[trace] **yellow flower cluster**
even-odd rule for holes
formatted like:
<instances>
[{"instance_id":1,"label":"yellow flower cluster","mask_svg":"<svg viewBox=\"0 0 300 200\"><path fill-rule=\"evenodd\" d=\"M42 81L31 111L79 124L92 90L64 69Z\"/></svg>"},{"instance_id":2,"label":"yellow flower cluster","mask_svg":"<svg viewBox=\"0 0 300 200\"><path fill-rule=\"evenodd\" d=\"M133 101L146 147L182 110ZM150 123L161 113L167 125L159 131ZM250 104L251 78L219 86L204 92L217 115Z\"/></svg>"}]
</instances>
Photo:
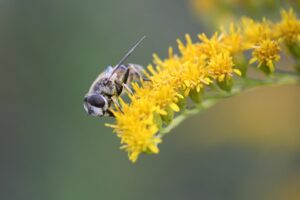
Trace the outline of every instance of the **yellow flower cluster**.
<instances>
[{"instance_id":1,"label":"yellow flower cluster","mask_svg":"<svg viewBox=\"0 0 300 200\"><path fill-rule=\"evenodd\" d=\"M204 34L198 35L200 42L192 42L191 36L187 35L185 45L182 41L178 40L179 55L175 54L170 46L169 51L169 57L163 60L154 54L154 65L147 66L148 72L145 71L145 75L149 81L142 81L140 84L134 83L132 85L134 92L133 96L129 94L130 103L126 103L121 99L119 99L122 109L114 111L116 120L115 124L107 125L114 128L117 135L121 140L122 148L128 152L129 158L134 163L141 153L149 153L156 154L159 152L158 145L162 140L161 136L159 132L163 127L171 122L175 113L185 109L185 102L189 96L196 103L201 103L201 96L207 86L215 82L223 89L229 92L231 88L232 80L234 74L241 75L239 66L235 66L234 57L237 54L241 54L247 50L252 50L253 57L250 63L257 62L259 67L264 64L268 67L270 72L274 72L274 62L279 61L279 41L282 39L295 41L299 39L300 29L299 20L297 20L292 10L282 12L282 18L279 23L274 24L264 19L262 22L256 22L251 19L242 18L242 26L236 26L231 24L228 31L224 28L221 28L221 34L215 33L210 39Z\"/></svg>"},{"instance_id":2,"label":"yellow flower cluster","mask_svg":"<svg viewBox=\"0 0 300 200\"><path fill-rule=\"evenodd\" d=\"M281 22L277 24L276 29L278 36L279 37L285 40L286 42L291 43L296 42L300 40L300 22L295 14L291 8L289 11L287 11L283 10L281 13L282 20Z\"/></svg>"},{"instance_id":3,"label":"yellow flower cluster","mask_svg":"<svg viewBox=\"0 0 300 200\"><path fill-rule=\"evenodd\" d=\"M267 16L273 16L274 8L277 8L279 5L283 7L293 7L295 11L300 11L300 1L294 0L285 0L280 2L272 0L188 0L189 6L194 15L199 17L199 21L207 23L211 27L212 25L219 26L219 24L225 24L231 21L235 21L244 15L250 15L254 17Z\"/></svg>"},{"instance_id":4,"label":"yellow flower cluster","mask_svg":"<svg viewBox=\"0 0 300 200\"><path fill-rule=\"evenodd\" d=\"M259 62L258 68L265 67L266 67L265 70L267 70L266 73L272 73L276 70L275 69L273 62L277 62L280 58L279 54L280 48L278 42L273 40L267 39L261 41L259 46L255 47L254 51L252 53L253 57L250 61L250 63L253 63L257 61Z\"/></svg>"}]
</instances>

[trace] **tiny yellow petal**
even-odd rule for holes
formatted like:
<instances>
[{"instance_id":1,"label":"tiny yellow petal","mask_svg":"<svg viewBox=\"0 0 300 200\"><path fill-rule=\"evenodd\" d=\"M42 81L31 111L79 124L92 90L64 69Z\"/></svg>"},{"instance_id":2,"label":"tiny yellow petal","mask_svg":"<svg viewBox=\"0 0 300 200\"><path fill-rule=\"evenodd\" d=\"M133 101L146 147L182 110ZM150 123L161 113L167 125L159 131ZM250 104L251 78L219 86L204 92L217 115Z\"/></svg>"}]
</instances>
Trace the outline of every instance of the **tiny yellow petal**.
<instances>
[{"instance_id":1,"label":"tiny yellow petal","mask_svg":"<svg viewBox=\"0 0 300 200\"><path fill-rule=\"evenodd\" d=\"M190 89L191 88L187 88L184 92L184 95L187 96L189 95Z\"/></svg>"},{"instance_id":2,"label":"tiny yellow petal","mask_svg":"<svg viewBox=\"0 0 300 200\"><path fill-rule=\"evenodd\" d=\"M168 52L169 58L172 58L173 54L173 48L171 47L169 47Z\"/></svg>"},{"instance_id":3,"label":"tiny yellow petal","mask_svg":"<svg viewBox=\"0 0 300 200\"><path fill-rule=\"evenodd\" d=\"M192 40L189 34L187 34L185 35L188 46L189 45L193 44L192 43Z\"/></svg>"},{"instance_id":4,"label":"tiny yellow petal","mask_svg":"<svg viewBox=\"0 0 300 200\"><path fill-rule=\"evenodd\" d=\"M152 65L148 65L147 69L148 67L148 69L152 74L153 75L157 74L156 73L156 72L153 67Z\"/></svg>"},{"instance_id":5,"label":"tiny yellow petal","mask_svg":"<svg viewBox=\"0 0 300 200\"><path fill-rule=\"evenodd\" d=\"M118 126L114 124L105 123L104 125L107 127L113 128L117 128Z\"/></svg>"},{"instance_id":6,"label":"tiny yellow petal","mask_svg":"<svg viewBox=\"0 0 300 200\"><path fill-rule=\"evenodd\" d=\"M249 64L252 64L257 61L257 58L254 57L250 59Z\"/></svg>"},{"instance_id":7,"label":"tiny yellow petal","mask_svg":"<svg viewBox=\"0 0 300 200\"><path fill-rule=\"evenodd\" d=\"M176 96L177 96L181 99L184 99L184 96L180 95L182 94L177 93Z\"/></svg>"},{"instance_id":8,"label":"tiny yellow petal","mask_svg":"<svg viewBox=\"0 0 300 200\"><path fill-rule=\"evenodd\" d=\"M135 163L136 162L139 155L139 153L137 152L135 152L129 155L129 160L133 162L131 163Z\"/></svg>"},{"instance_id":9,"label":"tiny yellow petal","mask_svg":"<svg viewBox=\"0 0 300 200\"><path fill-rule=\"evenodd\" d=\"M198 86L197 84L196 90L199 94L201 88L199 84Z\"/></svg>"},{"instance_id":10,"label":"tiny yellow petal","mask_svg":"<svg viewBox=\"0 0 300 200\"><path fill-rule=\"evenodd\" d=\"M165 110L159 109L157 112L161 115L167 115L168 114Z\"/></svg>"},{"instance_id":11,"label":"tiny yellow petal","mask_svg":"<svg viewBox=\"0 0 300 200\"><path fill-rule=\"evenodd\" d=\"M242 74L240 70L238 69L233 69L233 70L238 76L242 76Z\"/></svg>"},{"instance_id":12,"label":"tiny yellow petal","mask_svg":"<svg viewBox=\"0 0 300 200\"><path fill-rule=\"evenodd\" d=\"M149 148L150 152L154 154L158 154L159 152L159 148L155 145L151 145L147 148Z\"/></svg>"},{"instance_id":13,"label":"tiny yellow petal","mask_svg":"<svg viewBox=\"0 0 300 200\"><path fill-rule=\"evenodd\" d=\"M174 110L175 112L179 112L180 110L180 109L177 104L173 103L171 103L170 106L170 108Z\"/></svg>"},{"instance_id":14,"label":"tiny yellow petal","mask_svg":"<svg viewBox=\"0 0 300 200\"><path fill-rule=\"evenodd\" d=\"M201 82L207 85L208 85L213 82L213 81L208 78L205 78L201 80Z\"/></svg>"},{"instance_id":15,"label":"tiny yellow petal","mask_svg":"<svg viewBox=\"0 0 300 200\"><path fill-rule=\"evenodd\" d=\"M118 99L120 103L121 107L124 107L126 104L120 96Z\"/></svg>"},{"instance_id":16,"label":"tiny yellow petal","mask_svg":"<svg viewBox=\"0 0 300 200\"><path fill-rule=\"evenodd\" d=\"M190 82L186 80L184 82L187 87L190 87Z\"/></svg>"},{"instance_id":17,"label":"tiny yellow petal","mask_svg":"<svg viewBox=\"0 0 300 200\"><path fill-rule=\"evenodd\" d=\"M221 82L223 82L225 78L225 74L222 74L222 75L218 77L218 80Z\"/></svg>"},{"instance_id":18,"label":"tiny yellow petal","mask_svg":"<svg viewBox=\"0 0 300 200\"><path fill-rule=\"evenodd\" d=\"M268 60L267 62L267 66L268 66L271 72L274 72L275 70L272 60Z\"/></svg>"}]
</instances>

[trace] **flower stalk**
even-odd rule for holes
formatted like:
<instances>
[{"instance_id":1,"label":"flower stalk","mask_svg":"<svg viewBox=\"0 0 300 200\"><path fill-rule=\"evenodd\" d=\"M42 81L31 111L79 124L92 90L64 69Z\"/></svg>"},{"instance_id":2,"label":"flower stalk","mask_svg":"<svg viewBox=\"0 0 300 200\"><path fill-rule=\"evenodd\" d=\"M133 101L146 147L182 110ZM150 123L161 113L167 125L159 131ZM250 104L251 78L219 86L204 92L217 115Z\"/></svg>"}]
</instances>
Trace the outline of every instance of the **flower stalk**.
<instances>
[{"instance_id":1,"label":"flower stalk","mask_svg":"<svg viewBox=\"0 0 300 200\"><path fill-rule=\"evenodd\" d=\"M201 104L194 107L195 108L187 109L181 113L182 114L173 119L172 123L160 130L159 135L161 137L163 137L170 132L179 125L186 119L192 116L200 113L208 109L213 106L217 103L229 97L234 96L250 91L254 89L259 88L266 86L270 86L274 87L277 86L300 84L300 75L295 74L283 73L275 73L273 78L265 80L253 79L249 78L241 79L239 84L236 84L230 93L220 93L216 95L210 96L205 97L205 100Z\"/></svg>"}]
</instances>

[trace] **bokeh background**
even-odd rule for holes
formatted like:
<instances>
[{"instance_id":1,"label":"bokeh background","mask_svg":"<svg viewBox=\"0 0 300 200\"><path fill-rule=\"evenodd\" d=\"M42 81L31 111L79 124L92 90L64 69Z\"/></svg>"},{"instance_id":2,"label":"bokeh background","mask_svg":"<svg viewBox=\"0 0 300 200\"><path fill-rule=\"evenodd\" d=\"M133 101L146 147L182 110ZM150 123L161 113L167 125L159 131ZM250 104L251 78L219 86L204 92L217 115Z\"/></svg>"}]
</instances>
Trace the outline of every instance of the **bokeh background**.
<instances>
[{"instance_id":1,"label":"bokeh background","mask_svg":"<svg viewBox=\"0 0 300 200\"><path fill-rule=\"evenodd\" d=\"M186 121L168 135L160 146L161 151L159 155L142 156L135 165L129 162L126 153L119 150L119 139L103 124L112 120L107 118L92 118L85 113L82 106L83 97L94 79L106 66L116 64L132 44L144 34L148 37L130 58L130 62L146 65L151 62L153 51L165 58L169 44L175 46L177 38L183 38L185 33L190 33L195 39L198 32L212 33L212 28L206 19L215 20L208 14L196 9L201 15L196 15L189 1L159 0L144 1L138 0L72 0L0 0L0 72L1 92L0 175L0 200L101 200L180 199L227 200L300 200L300 86L290 86L262 88L225 100L207 111ZM277 6L264 8L266 12L255 12L254 8L247 12L237 5L228 19L245 12L248 16L258 18L263 13L270 14L278 19L279 7L288 5L276 0Z\"/></svg>"}]
</instances>

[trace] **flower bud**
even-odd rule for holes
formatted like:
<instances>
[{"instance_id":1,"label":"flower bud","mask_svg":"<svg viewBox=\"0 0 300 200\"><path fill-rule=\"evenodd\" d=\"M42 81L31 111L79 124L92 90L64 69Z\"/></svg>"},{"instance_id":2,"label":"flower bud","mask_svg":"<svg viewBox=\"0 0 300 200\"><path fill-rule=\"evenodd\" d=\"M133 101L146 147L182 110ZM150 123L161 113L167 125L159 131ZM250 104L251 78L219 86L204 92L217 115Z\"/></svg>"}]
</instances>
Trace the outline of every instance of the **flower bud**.
<instances>
[{"instance_id":1,"label":"flower bud","mask_svg":"<svg viewBox=\"0 0 300 200\"><path fill-rule=\"evenodd\" d=\"M217 83L219 87L223 90L227 92L230 92L233 84L233 81L231 76L225 76L224 80L222 81L217 80Z\"/></svg>"}]
</instances>

